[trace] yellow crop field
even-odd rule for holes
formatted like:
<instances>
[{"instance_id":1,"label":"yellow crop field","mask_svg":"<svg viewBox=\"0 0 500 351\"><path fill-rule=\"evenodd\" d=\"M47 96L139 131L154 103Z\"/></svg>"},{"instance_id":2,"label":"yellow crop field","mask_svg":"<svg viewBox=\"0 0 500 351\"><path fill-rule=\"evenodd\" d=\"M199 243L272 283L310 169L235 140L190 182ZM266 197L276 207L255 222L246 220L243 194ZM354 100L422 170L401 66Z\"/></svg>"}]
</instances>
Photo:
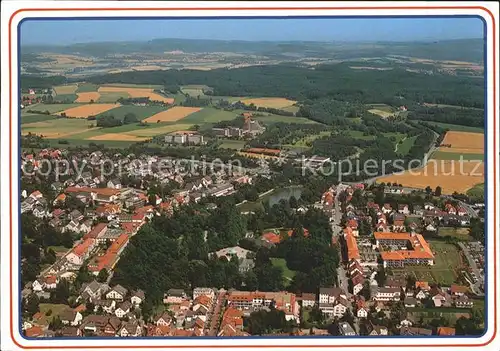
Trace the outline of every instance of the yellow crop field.
<instances>
[{"instance_id":1,"label":"yellow crop field","mask_svg":"<svg viewBox=\"0 0 500 351\"><path fill-rule=\"evenodd\" d=\"M77 98L75 102L80 103L90 103L91 101L96 102L97 102L100 97L100 94L97 92L83 92L81 93L77 93L78 98Z\"/></svg>"},{"instance_id":2,"label":"yellow crop field","mask_svg":"<svg viewBox=\"0 0 500 351\"><path fill-rule=\"evenodd\" d=\"M71 108L57 113L59 116L64 114L68 117L77 118L86 118L90 116L95 116L99 114L118 107L121 105L119 104L99 104L96 103L92 104L88 104Z\"/></svg>"},{"instance_id":3,"label":"yellow crop field","mask_svg":"<svg viewBox=\"0 0 500 351\"><path fill-rule=\"evenodd\" d=\"M149 138L135 136L124 133L106 133L108 134L104 134L88 138L87 140L108 141L143 141L148 139Z\"/></svg>"},{"instance_id":4,"label":"yellow crop field","mask_svg":"<svg viewBox=\"0 0 500 351\"><path fill-rule=\"evenodd\" d=\"M287 98L249 98L241 100L241 102L247 105L254 103L253 104L258 107L275 108L277 109L282 108L283 108L294 105L296 101L285 99Z\"/></svg>"},{"instance_id":5,"label":"yellow crop field","mask_svg":"<svg viewBox=\"0 0 500 351\"><path fill-rule=\"evenodd\" d=\"M386 182L402 184L404 186L424 189L428 186L434 189L440 185L444 194L451 194L456 191L460 193L464 193L477 184L484 183L484 163L477 161L468 161L430 160L424 167L418 170L405 171L403 174L396 174L379 178L376 182Z\"/></svg>"},{"instance_id":6,"label":"yellow crop field","mask_svg":"<svg viewBox=\"0 0 500 351\"><path fill-rule=\"evenodd\" d=\"M480 133L476 133L455 131L450 131L446 133L441 145L446 147L440 147L440 151L447 151L446 149L451 152L459 152L453 149L470 150L471 153L484 153L484 134Z\"/></svg>"},{"instance_id":7,"label":"yellow crop field","mask_svg":"<svg viewBox=\"0 0 500 351\"><path fill-rule=\"evenodd\" d=\"M161 122L170 122L179 120L193 113L201 110L201 108L195 107L188 107L176 106L165 111L160 112L144 120L144 122L152 123Z\"/></svg>"},{"instance_id":8,"label":"yellow crop field","mask_svg":"<svg viewBox=\"0 0 500 351\"><path fill-rule=\"evenodd\" d=\"M159 127L153 126L147 128L143 128L131 131L126 133L132 136L143 137L151 137L157 135L179 131L184 130L188 130L193 124L175 124L173 125L168 125Z\"/></svg>"},{"instance_id":9,"label":"yellow crop field","mask_svg":"<svg viewBox=\"0 0 500 351\"><path fill-rule=\"evenodd\" d=\"M153 92L153 89L149 88L139 88L125 87L107 86L103 86L98 89L98 92L103 93L126 93L132 98L148 97L151 101L161 101L168 104L174 104L174 98L168 98Z\"/></svg>"}]
</instances>

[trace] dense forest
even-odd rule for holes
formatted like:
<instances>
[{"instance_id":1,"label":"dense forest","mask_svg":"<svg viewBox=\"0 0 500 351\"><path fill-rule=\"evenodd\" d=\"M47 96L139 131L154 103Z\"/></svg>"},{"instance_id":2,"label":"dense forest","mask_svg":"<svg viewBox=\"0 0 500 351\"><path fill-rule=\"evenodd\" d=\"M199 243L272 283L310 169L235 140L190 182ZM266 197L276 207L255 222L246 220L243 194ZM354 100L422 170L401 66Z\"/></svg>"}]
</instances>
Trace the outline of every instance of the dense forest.
<instances>
[{"instance_id":1,"label":"dense forest","mask_svg":"<svg viewBox=\"0 0 500 351\"><path fill-rule=\"evenodd\" d=\"M458 108L432 107L420 107L409 113L408 118L411 120L416 120L437 122L444 123L484 128L485 115L483 109Z\"/></svg>"},{"instance_id":2,"label":"dense forest","mask_svg":"<svg viewBox=\"0 0 500 351\"><path fill-rule=\"evenodd\" d=\"M441 74L425 75L396 68L390 71L362 71L349 68L348 63L318 65L313 69L288 65L258 66L233 69L217 69L209 71L183 70L128 72L89 77L89 82L97 84L114 83L155 84L163 85L168 84L179 85L202 84L212 87L214 96L269 96L284 97L299 101L327 98L334 100L357 103L384 103L394 106L416 102L438 103L480 108L484 107L484 83L482 79L474 79ZM22 79L23 87L36 86L36 82Z\"/></svg>"}]
</instances>

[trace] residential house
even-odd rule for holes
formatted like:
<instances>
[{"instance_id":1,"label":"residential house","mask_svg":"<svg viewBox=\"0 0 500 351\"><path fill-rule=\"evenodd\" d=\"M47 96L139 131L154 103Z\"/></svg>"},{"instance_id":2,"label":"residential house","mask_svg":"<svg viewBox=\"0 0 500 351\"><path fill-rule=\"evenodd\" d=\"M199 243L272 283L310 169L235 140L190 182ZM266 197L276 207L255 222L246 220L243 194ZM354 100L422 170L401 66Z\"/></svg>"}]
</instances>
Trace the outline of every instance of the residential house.
<instances>
[{"instance_id":1,"label":"residential house","mask_svg":"<svg viewBox=\"0 0 500 351\"><path fill-rule=\"evenodd\" d=\"M100 307L103 311L109 314L112 314L116 306L116 302L113 300L96 300L94 303L94 312L98 312Z\"/></svg>"},{"instance_id":2,"label":"residential house","mask_svg":"<svg viewBox=\"0 0 500 351\"><path fill-rule=\"evenodd\" d=\"M64 325L77 326L82 322L83 318L82 314L73 310L67 310L59 314L61 321Z\"/></svg>"},{"instance_id":3,"label":"residential house","mask_svg":"<svg viewBox=\"0 0 500 351\"><path fill-rule=\"evenodd\" d=\"M120 302L124 300L126 296L128 291L123 287L120 285L115 285L111 290L106 293L106 298L112 300L120 301Z\"/></svg>"},{"instance_id":4,"label":"residential house","mask_svg":"<svg viewBox=\"0 0 500 351\"><path fill-rule=\"evenodd\" d=\"M207 296L213 300L215 297L215 291L213 288L199 287L198 287L193 290L193 299L197 299L199 296L203 295Z\"/></svg>"},{"instance_id":5,"label":"residential house","mask_svg":"<svg viewBox=\"0 0 500 351\"><path fill-rule=\"evenodd\" d=\"M369 310L366 306L362 305L358 308L358 309L356 313L357 317L360 318L367 318L368 316Z\"/></svg>"},{"instance_id":6,"label":"residential house","mask_svg":"<svg viewBox=\"0 0 500 351\"><path fill-rule=\"evenodd\" d=\"M139 306L145 299L145 294L142 290L138 290L134 292L133 292L130 299L131 303L135 306Z\"/></svg>"},{"instance_id":7,"label":"residential house","mask_svg":"<svg viewBox=\"0 0 500 351\"><path fill-rule=\"evenodd\" d=\"M138 321L131 321L129 322L123 323L117 334L121 337L137 337L142 335L142 328L139 323Z\"/></svg>"},{"instance_id":8,"label":"residential house","mask_svg":"<svg viewBox=\"0 0 500 351\"><path fill-rule=\"evenodd\" d=\"M302 307L304 308L309 307L313 307L316 303L316 295L312 293L302 293L300 297L297 298L301 301L302 301Z\"/></svg>"},{"instance_id":9,"label":"residential house","mask_svg":"<svg viewBox=\"0 0 500 351\"><path fill-rule=\"evenodd\" d=\"M70 263L76 266L81 266L85 260L89 258L90 254L95 246L95 240L91 238L88 238L73 248L73 250L66 256L66 260Z\"/></svg>"},{"instance_id":10,"label":"residential house","mask_svg":"<svg viewBox=\"0 0 500 351\"><path fill-rule=\"evenodd\" d=\"M369 336L384 336L388 335L388 331L387 327L379 325L375 325L371 322L370 321L367 325L367 331Z\"/></svg>"},{"instance_id":11,"label":"residential house","mask_svg":"<svg viewBox=\"0 0 500 351\"><path fill-rule=\"evenodd\" d=\"M417 216L423 216L424 214L424 210L422 206L418 205L414 205L413 208L413 213Z\"/></svg>"},{"instance_id":12,"label":"residential house","mask_svg":"<svg viewBox=\"0 0 500 351\"><path fill-rule=\"evenodd\" d=\"M423 328L409 327L402 327L400 330L400 335L403 336L431 336L432 334L432 330Z\"/></svg>"},{"instance_id":13,"label":"residential house","mask_svg":"<svg viewBox=\"0 0 500 351\"><path fill-rule=\"evenodd\" d=\"M344 336L355 336L357 335L355 331L351 325L347 322L340 322L338 325L338 329L339 335Z\"/></svg>"},{"instance_id":14,"label":"residential house","mask_svg":"<svg viewBox=\"0 0 500 351\"><path fill-rule=\"evenodd\" d=\"M469 288L465 286L455 285L457 284L452 284L450 288L450 291L451 295L456 296L462 296L466 294L469 290Z\"/></svg>"},{"instance_id":15,"label":"residential house","mask_svg":"<svg viewBox=\"0 0 500 351\"><path fill-rule=\"evenodd\" d=\"M105 294L109 289L109 287L105 284L98 283L98 282L94 280L90 283L85 284L83 285L79 296L85 300L90 299L91 302L96 301L101 299L101 296Z\"/></svg>"},{"instance_id":16,"label":"residential house","mask_svg":"<svg viewBox=\"0 0 500 351\"><path fill-rule=\"evenodd\" d=\"M472 308L473 306L473 301L466 296L468 295L461 295L454 299L454 303L455 307L460 308Z\"/></svg>"},{"instance_id":17,"label":"residential house","mask_svg":"<svg viewBox=\"0 0 500 351\"><path fill-rule=\"evenodd\" d=\"M82 334L81 330L77 327L66 326L62 328L60 332L60 336L65 337L81 337L82 335Z\"/></svg>"},{"instance_id":18,"label":"residential house","mask_svg":"<svg viewBox=\"0 0 500 351\"><path fill-rule=\"evenodd\" d=\"M187 299L187 296L183 289L169 289L165 295L164 293L164 297L163 302L166 304L178 304Z\"/></svg>"},{"instance_id":19,"label":"residential house","mask_svg":"<svg viewBox=\"0 0 500 351\"><path fill-rule=\"evenodd\" d=\"M131 310L132 306L133 307L131 303L128 301L124 301L117 307L114 313L115 313L116 317L121 318L125 317Z\"/></svg>"},{"instance_id":20,"label":"residential house","mask_svg":"<svg viewBox=\"0 0 500 351\"><path fill-rule=\"evenodd\" d=\"M437 307L447 307L451 306L451 300L450 296L446 293L439 291L439 292L432 294L432 300L436 308Z\"/></svg>"},{"instance_id":21,"label":"residential house","mask_svg":"<svg viewBox=\"0 0 500 351\"><path fill-rule=\"evenodd\" d=\"M401 288L388 288L382 287L377 290L376 295L372 298L376 301L398 301L400 300Z\"/></svg>"},{"instance_id":22,"label":"residential house","mask_svg":"<svg viewBox=\"0 0 500 351\"><path fill-rule=\"evenodd\" d=\"M387 203L383 205L382 210L383 214L390 214L392 211L392 206L389 204Z\"/></svg>"},{"instance_id":23,"label":"residential house","mask_svg":"<svg viewBox=\"0 0 500 351\"><path fill-rule=\"evenodd\" d=\"M120 181L119 180L115 178L116 179L109 180L107 183L107 188L118 189L122 189L122 185Z\"/></svg>"},{"instance_id":24,"label":"residential house","mask_svg":"<svg viewBox=\"0 0 500 351\"><path fill-rule=\"evenodd\" d=\"M363 289L363 285L365 280L363 274L361 273L355 273L357 274L353 275L351 279L353 287L353 294L356 295L360 293Z\"/></svg>"},{"instance_id":25,"label":"residential house","mask_svg":"<svg viewBox=\"0 0 500 351\"><path fill-rule=\"evenodd\" d=\"M398 207L398 213L408 215L410 214L409 206L406 204L399 204Z\"/></svg>"},{"instance_id":26,"label":"residential house","mask_svg":"<svg viewBox=\"0 0 500 351\"><path fill-rule=\"evenodd\" d=\"M449 327L438 327L437 330L436 334L439 336L455 336L456 332L455 328Z\"/></svg>"},{"instance_id":27,"label":"residential house","mask_svg":"<svg viewBox=\"0 0 500 351\"><path fill-rule=\"evenodd\" d=\"M342 288L332 287L328 288L320 288L319 293L319 303L322 304L330 304L334 303L336 299L340 298L347 299L347 295L346 294Z\"/></svg>"},{"instance_id":28,"label":"residential house","mask_svg":"<svg viewBox=\"0 0 500 351\"><path fill-rule=\"evenodd\" d=\"M417 300L415 298L411 297L406 297L404 301L405 308L406 307L416 307L417 303Z\"/></svg>"},{"instance_id":29,"label":"residential house","mask_svg":"<svg viewBox=\"0 0 500 351\"><path fill-rule=\"evenodd\" d=\"M170 326L172 322L172 317L166 312L165 312L160 315L159 315L154 319L154 323L158 326Z\"/></svg>"}]
</instances>

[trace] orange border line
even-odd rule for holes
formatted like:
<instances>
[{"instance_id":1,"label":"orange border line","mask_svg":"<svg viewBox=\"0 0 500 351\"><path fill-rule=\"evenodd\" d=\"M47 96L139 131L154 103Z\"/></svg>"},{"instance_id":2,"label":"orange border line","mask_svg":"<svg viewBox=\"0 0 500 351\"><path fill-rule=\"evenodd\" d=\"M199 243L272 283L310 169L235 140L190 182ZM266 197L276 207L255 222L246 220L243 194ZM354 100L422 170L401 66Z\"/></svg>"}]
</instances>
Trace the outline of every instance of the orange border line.
<instances>
[{"instance_id":1,"label":"orange border line","mask_svg":"<svg viewBox=\"0 0 500 351\"><path fill-rule=\"evenodd\" d=\"M76 11L167 11L212 10L217 11L240 10L260 10L264 11L281 10L410 10L425 9L429 10L450 9L482 10L492 18L493 41L493 129L496 133L496 107L497 103L496 98L496 24L494 14L487 8L480 6L417 6L399 7L395 6L387 7L381 7L284 7L278 8L268 7L212 8L84 8L41 8L21 9L14 12L9 19L9 89L10 93L9 112L10 117L9 122L9 165L12 170L12 122L13 118L12 109L12 79L13 75L12 68L12 22L14 17L21 12ZM385 347L480 347L488 345L495 339L497 332L497 320L496 316L497 302L496 264L493 264L494 305L494 332L491 339L481 344L443 344L397 345L393 344L383 345L256 345L242 345L238 346L226 345L201 345L191 346L183 345L171 346L167 345L137 346L128 345L117 346L24 346L18 343L14 336L13 329L13 287L12 280L13 276L12 231L13 224L12 191L12 177L9 177L10 242L10 296L11 300L10 307L10 336L15 345L22 349L108 349L171 348L285 348L293 347L308 348L335 348L339 347L350 348ZM496 195L496 168L493 166L493 188L494 192L493 219L494 249L493 262L497 262L496 248L497 244L496 230L497 224L496 214L497 210ZM496 134L493 137L494 147L493 158L495 166L497 157L496 149Z\"/></svg>"}]
</instances>

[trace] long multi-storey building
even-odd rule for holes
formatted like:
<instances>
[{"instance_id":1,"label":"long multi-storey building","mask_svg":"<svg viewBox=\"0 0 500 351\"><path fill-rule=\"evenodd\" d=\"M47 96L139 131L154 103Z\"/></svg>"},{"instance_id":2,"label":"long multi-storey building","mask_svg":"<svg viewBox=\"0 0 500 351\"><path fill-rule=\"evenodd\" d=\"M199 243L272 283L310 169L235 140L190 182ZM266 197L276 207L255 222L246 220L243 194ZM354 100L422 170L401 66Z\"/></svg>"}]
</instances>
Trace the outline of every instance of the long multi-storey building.
<instances>
[{"instance_id":1,"label":"long multi-storey building","mask_svg":"<svg viewBox=\"0 0 500 351\"><path fill-rule=\"evenodd\" d=\"M266 292L256 291L252 292L244 291L230 291L227 299L229 306L244 311L253 311L269 307L273 304L276 309L283 311L287 320L294 320L298 323L300 322L299 317L299 306L295 294L287 292Z\"/></svg>"},{"instance_id":2,"label":"long multi-storey building","mask_svg":"<svg viewBox=\"0 0 500 351\"><path fill-rule=\"evenodd\" d=\"M425 240L422 235L418 234L400 233L375 232L374 235L377 245L380 249L381 257L384 263L384 267L403 267L406 265L434 265L434 256L429 245ZM387 250L387 246L397 246L397 250Z\"/></svg>"}]
</instances>

